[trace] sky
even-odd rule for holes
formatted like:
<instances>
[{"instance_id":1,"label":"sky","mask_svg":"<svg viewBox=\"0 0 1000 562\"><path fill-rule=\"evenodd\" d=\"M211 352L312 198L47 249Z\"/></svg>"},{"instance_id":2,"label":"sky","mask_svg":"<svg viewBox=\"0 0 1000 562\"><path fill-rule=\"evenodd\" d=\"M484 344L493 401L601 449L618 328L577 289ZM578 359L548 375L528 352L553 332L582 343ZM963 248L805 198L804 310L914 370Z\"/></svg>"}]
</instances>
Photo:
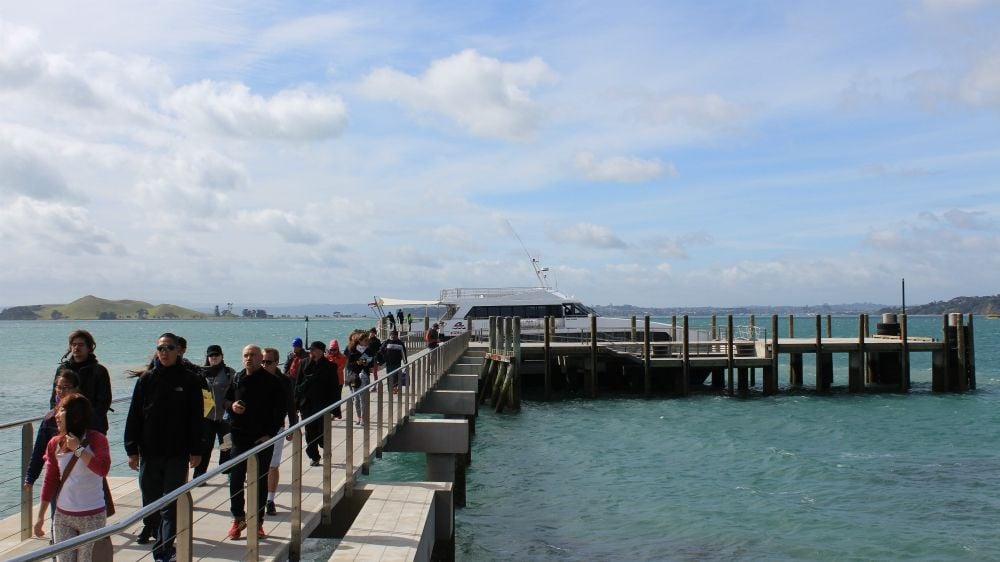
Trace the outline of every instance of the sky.
<instances>
[{"instance_id":1,"label":"sky","mask_svg":"<svg viewBox=\"0 0 1000 562\"><path fill-rule=\"evenodd\" d=\"M67 302L84 295L186 304L364 303L376 296L433 300L444 287L536 286L531 257L548 269L545 282L592 305L707 306L898 303L904 277L908 304L1000 293L1000 2L992 0L732 1L222 2L0 1L0 306Z\"/></svg>"}]
</instances>

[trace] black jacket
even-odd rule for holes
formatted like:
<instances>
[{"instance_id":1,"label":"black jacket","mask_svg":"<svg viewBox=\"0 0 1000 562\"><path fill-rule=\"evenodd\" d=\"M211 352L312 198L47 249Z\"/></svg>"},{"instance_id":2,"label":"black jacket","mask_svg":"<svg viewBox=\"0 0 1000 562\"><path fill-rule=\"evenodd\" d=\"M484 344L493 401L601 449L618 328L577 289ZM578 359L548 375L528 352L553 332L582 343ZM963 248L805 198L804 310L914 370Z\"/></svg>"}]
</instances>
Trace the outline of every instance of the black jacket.
<instances>
[{"instance_id":1,"label":"black jacket","mask_svg":"<svg viewBox=\"0 0 1000 562\"><path fill-rule=\"evenodd\" d=\"M242 443L250 444L265 436L270 438L277 434L287 410L284 387L276 377L262 368L258 369L248 376L246 369L238 372L226 395L233 439ZM240 400L246 408L243 414L234 413L232 404Z\"/></svg>"},{"instance_id":2,"label":"black jacket","mask_svg":"<svg viewBox=\"0 0 1000 562\"><path fill-rule=\"evenodd\" d=\"M339 384L336 365L321 356L318 360L313 361L311 356L301 360L295 388L296 405L303 416L310 415L335 402L341 398L336 395Z\"/></svg>"},{"instance_id":3,"label":"black jacket","mask_svg":"<svg viewBox=\"0 0 1000 562\"><path fill-rule=\"evenodd\" d=\"M71 358L63 362L57 370L53 383L53 389L58 375L58 371L63 368L68 368L76 372L80 379L80 393L90 401L93 408L93 417L90 428L100 432L106 434L109 426L107 415L112 399L110 379L107 369L99 363L95 355L91 354L82 362L76 363ZM55 394L54 389L50 399L50 408L55 408Z\"/></svg>"},{"instance_id":4,"label":"black jacket","mask_svg":"<svg viewBox=\"0 0 1000 562\"><path fill-rule=\"evenodd\" d=\"M176 364L169 367L160 365L143 373L136 382L124 430L124 445L128 455L138 454L143 456L186 457L199 454L202 446L203 416L203 405L202 396L203 380L182 365Z\"/></svg>"}]
</instances>

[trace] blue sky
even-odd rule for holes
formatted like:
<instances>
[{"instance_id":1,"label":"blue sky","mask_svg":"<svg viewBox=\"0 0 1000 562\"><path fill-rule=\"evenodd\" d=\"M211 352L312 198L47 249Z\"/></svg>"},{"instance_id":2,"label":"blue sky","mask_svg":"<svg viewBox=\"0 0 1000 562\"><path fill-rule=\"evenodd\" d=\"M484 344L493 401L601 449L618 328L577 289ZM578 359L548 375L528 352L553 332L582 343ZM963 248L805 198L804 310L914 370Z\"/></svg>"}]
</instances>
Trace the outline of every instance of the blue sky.
<instances>
[{"instance_id":1,"label":"blue sky","mask_svg":"<svg viewBox=\"0 0 1000 562\"><path fill-rule=\"evenodd\" d=\"M998 293L1000 230L997 182L1000 150L1000 4L985 0L898 0L827 3L773 0L756 2L361 2L171 2L5 3L0 11L0 256L0 305L62 302L86 295L190 303L349 303L380 296L432 298L444 287L532 285L531 267L508 222L562 290L590 303L677 306L898 302L899 279L906 277L909 303Z\"/></svg>"}]
</instances>

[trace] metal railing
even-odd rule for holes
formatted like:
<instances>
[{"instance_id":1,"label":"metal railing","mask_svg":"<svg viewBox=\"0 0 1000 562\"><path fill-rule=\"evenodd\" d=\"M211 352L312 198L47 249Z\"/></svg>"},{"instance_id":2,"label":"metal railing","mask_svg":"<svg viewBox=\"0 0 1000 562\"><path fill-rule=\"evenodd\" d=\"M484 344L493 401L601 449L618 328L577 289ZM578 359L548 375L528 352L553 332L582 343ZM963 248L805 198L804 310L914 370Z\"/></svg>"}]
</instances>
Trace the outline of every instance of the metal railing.
<instances>
[{"instance_id":1,"label":"metal railing","mask_svg":"<svg viewBox=\"0 0 1000 562\"><path fill-rule=\"evenodd\" d=\"M407 364L361 387L351 394L282 431L268 440L193 479L161 498L139 509L113 524L10 559L11 562L39 561L125 531L129 527L173 502L177 502L177 532L174 538L178 561L192 561L195 522L192 490L218 475L227 472L243 462L247 462L246 506L257 506L257 488L248 476L257 474L257 454L292 435L291 530L289 560L299 560L302 536L302 468L303 442L301 429L310 423L323 419L323 452L321 462L323 473L322 516L324 523L330 523L333 491L332 436L332 412L339 407L344 407L345 431L345 496L351 496L355 474L354 439L355 426L353 422L355 401L361 401L364 454L363 465L367 466L372 435L371 392L376 394L376 438L378 444L385 438L383 418L390 424L402 423L412 414L425 393L433 387L444 373L445 369L456 361L468 347L468 333L447 341L436 348L417 355ZM259 560L257 529L258 511L252 508L247 510L247 550L243 560ZM407 383L397 395L384 388L399 378L404 369L409 373ZM11 422L0 427L12 427L24 422ZM27 509L30 522L31 501L29 497Z\"/></svg>"}]
</instances>

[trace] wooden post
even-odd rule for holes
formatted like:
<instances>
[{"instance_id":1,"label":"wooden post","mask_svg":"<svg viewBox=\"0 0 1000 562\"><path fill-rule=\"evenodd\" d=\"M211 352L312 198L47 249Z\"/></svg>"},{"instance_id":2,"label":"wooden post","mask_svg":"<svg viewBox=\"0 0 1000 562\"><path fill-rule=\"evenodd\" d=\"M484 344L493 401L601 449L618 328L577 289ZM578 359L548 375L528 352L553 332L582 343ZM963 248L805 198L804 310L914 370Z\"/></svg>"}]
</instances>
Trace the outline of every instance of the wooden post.
<instances>
[{"instance_id":1,"label":"wooden post","mask_svg":"<svg viewBox=\"0 0 1000 562\"><path fill-rule=\"evenodd\" d=\"M755 315L751 314L749 318L750 336L754 346L756 351L756 346ZM749 371L750 385L755 387L756 383L756 367L749 367ZM756 356L756 352L755 350L754 356Z\"/></svg>"},{"instance_id":2,"label":"wooden post","mask_svg":"<svg viewBox=\"0 0 1000 562\"><path fill-rule=\"evenodd\" d=\"M521 332L521 317L514 317L512 325L512 352L514 364L514 369L512 379L511 398L512 396L511 405L515 412L520 410L521 382L519 375L520 373L520 366L522 362L522 357L520 336Z\"/></svg>"},{"instance_id":3,"label":"wooden post","mask_svg":"<svg viewBox=\"0 0 1000 562\"><path fill-rule=\"evenodd\" d=\"M940 390L946 392L951 390L950 380L951 364L950 355L951 357L951 338L948 329L948 313L943 314L943 328L942 326L943 335L942 339L944 350L942 365L943 376L941 378L941 386Z\"/></svg>"},{"instance_id":4,"label":"wooden post","mask_svg":"<svg viewBox=\"0 0 1000 562\"><path fill-rule=\"evenodd\" d=\"M727 338L727 387L729 396L733 396L734 392L734 357L733 348L734 344L733 329L733 318L730 313L727 317L727 329L728 333Z\"/></svg>"},{"instance_id":5,"label":"wooden post","mask_svg":"<svg viewBox=\"0 0 1000 562\"><path fill-rule=\"evenodd\" d=\"M590 324L590 371L587 380L587 393L592 398L596 398L597 394L596 388L597 376L597 317L592 314L589 316Z\"/></svg>"},{"instance_id":6,"label":"wooden post","mask_svg":"<svg viewBox=\"0 0 1000 562\"><path fill-rule=\"evenodd\" d=\"M777 394L779 348L778 327L778 315L772 315L771 328L772 347L771 356L771 364L770 371L767 375L765 382L765 386L764 393L768 395Z\"/></svg>"},{"instance_id":7,"label":"wooden post","mask_svg":"<svg viewBox=\"0 0 1000 562\"><path fill-rule=\"evenodd\" d=\"M544 318L543 346L544 368L544 393L543 397L546 401L551 400L552 386L551 381L552 377L551 368L551 333L549 328L551 319L551 315Z\"/></svg>"},{"instance_id":8,"label":"wooden post","mask_svg":"<svg viewBox=\"0 0 1000 562\"><path fill-rule=\"evenodd\" d=\"M677 319L676 315L671 315L671 341L676 342L677 340Z\"/></svg>"},{"instance_id":9,"label":"wooden post","mask_svg":"<svg viewBox=\"0 0 1000 562\"><path fill-rule=\"evenodd\" d=\"M821 320L820 314L815 316L815 343L816 365L816 386L817 392L823 392L827 389L826 380L826 375L822 359L822 343Z\"/></svg>"},{"instance_id":10,"label":"wooden post","mask_svg":"<svg viewBox=\"0 0 1000 562\"><path fill-rule=\"evenodd\" d=\"M689 317L685 314L682 318L682 334L683 338L682 349L682 375L679 387L680 394L685 397L688 393L688 389L690 377L690 353L689 330Z\"/></svg>"},{"instance_id":11,"label":"wooden post","mask_svg":"<svg viewBox=\"0 0 1000 562\"><path fill-rule=\"evenodd\" d=\"M857 349L849 354L849 392L854 393L862 392L864 385L864 362L865 358L864 353L864 322L863 315L859 315L858 324Z\"/></svg>"},{"instance_id":12,"label":"wooden post","mask_svg":"<svg viewBox=\"0 0 1000 562\"><path fill-rule=\"evenodd\" d=\"M826 317L826 334L827 338L832 338L832 317L829 313Z\"/></svg>"},{"instance_id":13,"label":"wooden post","mask_svg":"<svg viewBox=\"0 0 1000 562\"><path fill-rule=\"evenodd\" d=\"M968 313L967 337L966 342L967 354L968 388L974 390L976 389L976 378L975 353L973 319L973 313Z\"/></svg>"},{"instance_id":14,"label":"wooden post","mask_svg":"<svg viewBox=\"0 0 1000 562\"><path fill-rule=\"evenodd\" d=\"M636 316L632 315L630 318L630 326L631 342L635 342L637 338L637 325Z\"/></svg>"},{"instance_id":15,"label":"wooden post","mask_svg":"<svg viewBox=\"0 0 1000 562\"><path fill-rule=\"evenodd\" d=\"M710 317L710 338L713 342L718 339L717 328L717 324L716 315L712 314Z\"/></svg>"},{"instance_id":16,"label":"wooden post","mask_svg":"<svg viewBox=\"0 0 1000 562\"><path fill-rule=\"evenodd\" d=\"M900 389L901 392L907 392L910 387L910 365L908 335L907 314L899 314L901 350L900 362L901 360Z\"/></svg>"},{"instance_id":17,"label":"wooden post","mask_svg":"<svg viewBox=\"0 0 1000 562\"><path fill-rule=\"evenodd\" d=\"M962 314L956 314L957 322L955 326L956 332L956 341L957 361L956 370L958 374L957 386L957 390L962 391L968 390L968 383L966 357L966 339Z\"/></svg>"},{"instance_id":18,"label":"wooden post","mask_svg":"<svg viewBox=\"0 0 1000 562\"><path fill-rule=\"evenodd\" d=\"M175 530L176 538L174 545L178 560L193 560L193 528L194 524L193 509L193 499L190 491L177 497L176 506L176 526ZM250 544L248 540L247 560L256 560L256 557L250 559ZM256 539L256 527L252 532L248 532L248 538L251 533ZM254 506L254 514L256 518L256 504L247 504ZM256 483L248 487L256 490Z\"/></svg>"},{"instance_id":19,"label":"wooden post","mask_svg":"<svg viewBox=\"0 0 1000 562\"><path fill-rule=\"evenodd\" d=\"M644 379L644 386L645 394L648 398L652 392L651 369L651 344L650 340L651 332L650 315L644 315L643 330L643 357Z\"/></svg>"},{"instance_id":20,"label":"wooden post","mask_svg":"<svg viewBox=\"0 0 1000 562\"><path fill-rule=\"evenodd\" d=\"M789 353L789 385L794 387L802 385L804 380L803 369L803 358L801 353ZM794 315L788 315L788 337L793 340L795 336Z\"/></svg>"}]
</instances>

